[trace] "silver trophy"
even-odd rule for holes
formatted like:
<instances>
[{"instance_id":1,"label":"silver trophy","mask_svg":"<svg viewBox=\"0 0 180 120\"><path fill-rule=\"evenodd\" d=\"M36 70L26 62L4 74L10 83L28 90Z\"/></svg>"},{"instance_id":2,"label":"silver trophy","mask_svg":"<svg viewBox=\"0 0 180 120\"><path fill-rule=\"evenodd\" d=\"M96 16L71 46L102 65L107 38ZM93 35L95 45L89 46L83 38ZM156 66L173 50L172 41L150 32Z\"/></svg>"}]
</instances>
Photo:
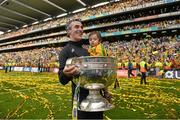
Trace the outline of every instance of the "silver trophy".
<instances>
[{"instance_id":1,"label":"silver trophy","mask_svg":"<svg viewBox=\"0 0 180 120\"><path fill-rule=\"evenodd\" d=\"M99 57L95 57L87 56L85 57L81 57L71 58L67 60L66 65L74 65L78 67L80 72L80 77L79 75L78 79L73 79L73 80L76 84L80 84L81 87L85 87L84 88L89 90L89 94L86 99L81 102L78 108L78 110L92 112L105 111L113 108L114 106L111 104L104 98L100 95L100 89L106 88L112 84L115 81L116 77L116 65L115 58L111 57L104 57L106 56Z\"/></svg>"}]
</instances>

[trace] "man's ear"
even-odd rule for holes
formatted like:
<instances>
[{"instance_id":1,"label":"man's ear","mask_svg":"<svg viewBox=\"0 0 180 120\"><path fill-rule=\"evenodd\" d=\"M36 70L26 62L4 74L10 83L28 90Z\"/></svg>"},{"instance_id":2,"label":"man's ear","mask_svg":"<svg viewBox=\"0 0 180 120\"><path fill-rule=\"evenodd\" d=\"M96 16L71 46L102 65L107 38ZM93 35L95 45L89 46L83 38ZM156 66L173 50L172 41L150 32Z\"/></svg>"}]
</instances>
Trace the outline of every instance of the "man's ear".
<instances>
[{"instance_id":1,"label":"man's ear","mask_svg":"<svg viewBox=\"0 0 180 120\"><path fill-rule=\"evenodd\" d=\"M68 29L67 32L67 37L70 37L70 29Z\"/></svg>"}]
</instances>

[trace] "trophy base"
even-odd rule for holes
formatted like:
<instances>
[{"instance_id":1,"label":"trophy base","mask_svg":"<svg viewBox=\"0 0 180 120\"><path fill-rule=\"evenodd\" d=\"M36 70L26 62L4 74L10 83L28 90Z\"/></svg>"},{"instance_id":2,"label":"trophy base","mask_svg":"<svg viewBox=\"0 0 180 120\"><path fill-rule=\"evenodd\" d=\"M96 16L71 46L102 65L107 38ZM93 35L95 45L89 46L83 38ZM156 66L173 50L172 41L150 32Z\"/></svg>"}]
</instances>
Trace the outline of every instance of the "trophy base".
<instances>
[{"instance_id":1,"label":"trophy base","mask_svg":"<svg viewBox=\"0 0 180 120\"><path fill-rule=\"evenodd\" d=\"M82 111L91 112L95 112L106 111L111 109L115 107L111 104L104 98L100 95L100 91L98 91L104 87L102 86L104 85L95 83L93 84L88 84L88 87L86 86L87 89L89 89L89 94L86 99L81 102L80 104L80 108L78 110Z\"/></svg>"},{"instance_id":2,"label":"trophy base","mask_svg":"<svg viewBox=\"0 0 180 120\"><path fill-rule=\"evenodd\" d=\"M110 104L105 98L100 99L102 100L93 100L89 99L91 100L87 99L82 101L80 105L80 108L78 110L82 111L91 112L95 112L106 111L111 109L114 108L114 105Z\"/></svg>"}]
</instances>

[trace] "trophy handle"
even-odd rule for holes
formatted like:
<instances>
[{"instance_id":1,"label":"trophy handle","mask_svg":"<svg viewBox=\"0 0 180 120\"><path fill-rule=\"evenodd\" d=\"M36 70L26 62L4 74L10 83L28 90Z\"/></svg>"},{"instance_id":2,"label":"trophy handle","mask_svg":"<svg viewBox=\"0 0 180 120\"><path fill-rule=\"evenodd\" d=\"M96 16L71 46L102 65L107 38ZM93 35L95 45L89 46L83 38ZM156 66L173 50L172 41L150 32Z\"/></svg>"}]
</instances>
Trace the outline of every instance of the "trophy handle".
<instances>
[{"instance_id":1,"label":"trophy handle","mask_svg":"<svg viewBox=\"0 0 180 120\"><path fill-rule=\"evenodd\" d=\"M78 68L79 72L79 75L82 75L83 73L83 71L81 69L81 62L80 61L78 62L79 59L76 57L71 58L67 59L66 64L66 66L74 65Z\"/></svg>"},{"instance_id":2,"label":"trophy handle","mask_svg":"<svg viewBox=\"0 0 180 120\"><path fill-rule=\"evenodd\" d=\"M66 66L71 65L73 65L73 59L75 58L69 58L68 60L67 58L66 65Z\"/></svg>"}]
</instances>

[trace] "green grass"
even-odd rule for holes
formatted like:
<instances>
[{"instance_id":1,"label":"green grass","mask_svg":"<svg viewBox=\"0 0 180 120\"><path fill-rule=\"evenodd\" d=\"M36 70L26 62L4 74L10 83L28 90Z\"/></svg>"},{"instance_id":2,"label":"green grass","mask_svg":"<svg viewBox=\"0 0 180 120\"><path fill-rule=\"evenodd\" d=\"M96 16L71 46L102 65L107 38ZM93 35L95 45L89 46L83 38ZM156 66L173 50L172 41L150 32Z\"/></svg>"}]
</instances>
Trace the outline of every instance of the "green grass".
<instances>
[{"instance_id":1,"label":"green grass","mask_svg":"<svg viewBox=\"0 0 180 120\"><path fill-rule=\"evenodd\" d=\"M0 71L0 119L71 119L71 84L64 86L59 84L59 82L57 74L51 73L39 73L17 72L13 72L5 74L4 71ZM115 106L115 108L111 110L105 112L104 117L106 119L162 119L180 119L180 82L179 80L172 80L163 79L159 80L155 78L147 78L149 85L139 85L140 78L133 78L129 79L123 78L119 78L120 88L116 90L113 89L113 85L109 87L109 91L110 91L113 97L112 102Z\"/></svg>"}]
</instances>

